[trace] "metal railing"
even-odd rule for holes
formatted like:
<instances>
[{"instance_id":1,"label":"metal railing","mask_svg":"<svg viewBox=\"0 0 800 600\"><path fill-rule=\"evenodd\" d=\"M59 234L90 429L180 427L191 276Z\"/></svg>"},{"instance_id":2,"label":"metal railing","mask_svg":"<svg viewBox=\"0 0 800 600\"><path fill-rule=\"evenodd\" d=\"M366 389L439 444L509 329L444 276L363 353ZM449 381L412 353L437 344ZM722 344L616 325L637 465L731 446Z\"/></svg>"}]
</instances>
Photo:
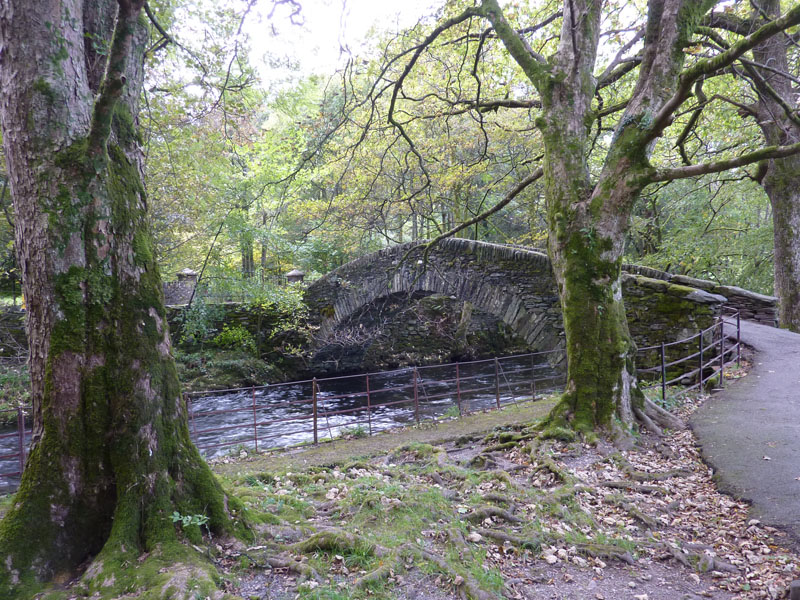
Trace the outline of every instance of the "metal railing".
<instances>
[{"instance_id":1,"label":"metal railing","mask_svg":"<svg viewBox=\"0 0 800 600\"><path fill-rule=\"evenodd\" d=\"M564 372L553 367L563 361L563 351L555 350L508 357L326 378L321 378L263 386L186 394L190 433L198 448L207 452L233 446L248 446L258 451L302 443L319 443L325 438L332 440L355 429L369 435L401 424L416 424L440 419L444 416L461 416L472 412L495 409L535 398L564 387ZM206 410L197 407L206 399L237 395L239 400L236 407ZM219 420L227 416L226 424L206 427L201 422ZM293 425L290 431L281 426L288 423Z\"/></svg>"},{"instance_id":2,"label":"metal railing","mask_svg":"<svg viewBox=\"0 0 800 600\"><path fill-rule=\"evenodd\" d=\"M719 316L713 325L693 335L678 341L663 343L638 349L639 356L657 352L658 360L655 366L637 368L637 376L643 384L643 388L660 386L662 400L666 400L666 387L680 383L685 385L675 397L679 397L697 389L702 390L708 381L718 377L717 385L724 388L724 368L734 362L741 366L741 319L739 310L725 308L723 311L729 313ZM680 353L678 357L668 361L667 356L670 348L685 346L687 353ZM735 342L726 344L726 325L735 327Z\"/></svg>"},{"instance_id":3,"label":"metal railing","mask_svg":"<svg viewBox=\"0 0 800 600\"><path fill-rule=\"evenodd\" d=\"M0 410L0 414L4 417L13 414L16 418L16 430L0 434L0 443L5 450L0 450L0 493L3 493L3 483L19 477L23 470L32 431L26 427L26 414L23 407L12 409ZM12 442L11 446L7 448L6 440ZM13 485L5 487L15 488L17 486ZM13 448L14 452L8 452ZM14 470L6 470L10 468Z\"/></svg>"},{"instance_id":4,"label":"metal railing","mask_svg":"<svg viewBox=\"0 0 800 600\"><path fill-rule=\"evenodd\" d=\"M535 399L563 388L565 374L561 368L564 358L562 349L508 357L308 380L270 385L185 394L191 436L198 448L207 454L218 453L221 449L242 446L258 451L307 443L317 444L355 430L368 435L394 427L438 420L445 416L462 416L473 412L493 410ZM711 326L687 338L637 349L637 360L650 366L636 368L643 388L660 387L663 400L668 386L680 383L685 386L675 397L703 387L710 380L723 387L725 366L741 362L741 332L739 311L728 311ZM16 414L16 430L0 434L0 442L7 450L0 450L0 492L12 490L23 469L31 431L26 425L26 409L21 407L0 412ZM203 398L211 398L218 403L222 398L235 397L234 407L209 409L198 408ZM341 383L353 388L360 382L361 391L337 391ZM227 420L223 425L208 427L202 421ZM729 327L735 327L735 343L727 343L726 338L734 336Z\"/></svg>"}]
</instances>

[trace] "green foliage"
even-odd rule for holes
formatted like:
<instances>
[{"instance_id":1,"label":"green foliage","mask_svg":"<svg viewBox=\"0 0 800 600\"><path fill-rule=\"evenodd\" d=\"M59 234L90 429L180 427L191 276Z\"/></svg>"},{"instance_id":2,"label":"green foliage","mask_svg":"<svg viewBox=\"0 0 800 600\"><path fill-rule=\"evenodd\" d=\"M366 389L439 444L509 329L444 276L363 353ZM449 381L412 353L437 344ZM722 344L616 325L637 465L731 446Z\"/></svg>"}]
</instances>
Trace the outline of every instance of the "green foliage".
<instances>
[{"instance_id":1,"label":"green foliage","mask_svg":"<svg viewBox=\"0 0 800 600\"><path fill-rule=\"evenodd\" d=\"M194 344L202 344L210 339L212 335L216 332L214 325L219 319L221 315L220 308L211 304L207 304L202 298L197 298L192 305L183 311L181 315L180 325L181 329L181 343Z\"/></svg>"},{"instance_id":2,"label":"green foliage","mask_svg":"<svg viewBox=\"0 0 800 600\"><path fill-rule=\"evenodd\" d=\"M345 439L357 439L361 438L368 437L369 433L368 429L362 425L357 425L352 427L342 429L340 433L339 437Z\"/></svg>"},{"instance_id":3,"label":"green foliage","mask_svg":"<svg viewBox=\"0 0 800 600\"><path fill-rule=\"evenodd\" d=\"M0 425L16 422L17 416L16 408L22 406L29 406L31 401L30 395L31 391L30 384L30 378L27 364L21 364L14 362L0 362Z\"/></svg>"},{"instance_id":4,"label":"green foliage","mask_svg":"<svg viewBox=\"0 0 800 600\"><path fill-rule=\"evenodd\" d=\"M768 294L772 294L772 220L769 202L761 186L751 181L713 176L697 181L678 182L645 197L634 217L628 248L628 261L671 272L737 286Z\"/></svg>"},{"instance_id":5,"label":"green foliage","mask_svg":"<svg viewBox=\"0 0 800 600\"><path fill-rule=\"evenodd\" d=\"M251 354L256 354L257 350L255 339L251 333L241 325L232 326L225 324L221 332L213 338L213 343L220 348L241 350Z\"/></svg>"},{"instance_id":6,"label":"green foliage","mask_svg":"<svg viewBox=\"0 0 800 600\"><path fill-rule=\"evenodd\" d=\"M204 514L183 515L177 511L174 511L171 516L172 523L180 523L182 527L188 527L193 525L201 527L207 524L210 518Z\"/></svg>"}]
</instances>

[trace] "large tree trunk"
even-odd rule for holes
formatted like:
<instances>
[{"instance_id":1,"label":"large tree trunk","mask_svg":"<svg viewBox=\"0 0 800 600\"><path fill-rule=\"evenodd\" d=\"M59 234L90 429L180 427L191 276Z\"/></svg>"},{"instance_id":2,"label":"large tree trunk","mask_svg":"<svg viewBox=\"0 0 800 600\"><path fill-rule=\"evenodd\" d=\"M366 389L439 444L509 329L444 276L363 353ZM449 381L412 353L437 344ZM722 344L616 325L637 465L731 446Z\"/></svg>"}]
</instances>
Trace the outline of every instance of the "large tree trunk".
<instances>
[{"instance_id":1,"label":"large tree trunk","mask_svg":"<svg viewBox=\"0 0 800 600\"><path fill-rule=\"evenodd\" d=\"M542 133L545 146L544 173L548 228L548 251L558 287L566 337L567 377L565 394L551 417L551 425L558 430L565 426L583 433L610 427L616 418L628 425L634 421L633 403L643 404L637 395L634 362L636 350L629 333L620 287L623 245L618 235L626 226L628 216L624 210L608 215L605 208L613 199L593 185L586 159L589 117L594 89L592 77L599 30L599 6L587 2L579 8L565 2L565 24L574 18L572 11L591 11L581 19L582 28L571 36L562 34L558 66L564 74L542 97L543 115L537 123ZM631 189L627 198L616 198L623 207L631 207L639 189Z\"/></svg>"},{"instance_id":2,"label":"large tree trunk","mask_svg":"<svg viewBox=\"0 0 800 600\"><path fill-rule=\"evenodd\" d=\"M786 158L770 160L762 184L772 206L774 237L774 289L779 301L779 325L800 333L800 156L791 156ZM772 145L787 145L800 141L800 120L794 121L789 118L775 95L794 103L795 94L791 79L780 73L790 73L788 52L792 42L782 35L771 37L752 51L757 64L768 65L769 69L752 67L750 71L755 86L759 93L759 99L753 107L758 123L767 142ZM780 14L780 0L763 0L753 18L755 22L762 23L762 14L774 18Z\"/></svg>"},{"instance_id":3,"label":"large tree trunk","mask_svg":"<svg viewBox=\"0 0 800 600\"><path fill-rule=\"evenodd\" d=\"M548 247L560 295L566 339L568 367L566 392L550 416L549 423L556 436L568 428L582 432L616 429L616 422L628 427L638 420L653 428L658 425L677 426L677 421L643 397L637 386L635 374L635 346L629 334L621 293L621 270L625 236L629 228L630 214L651 171L648 161L654 142L668 122L656 116L676 92L683 60L683 50L701 16L712 4L681 0L649 0L648 18L637 85L618 124L600 175L592 178L586 161L589 150L589 131L596 117L591 104L598 87L594 74L603 1L599 0L579 0L564 2L559 50L551 60L538 59L504 20L497 0L483 0L483 9L504 44L540 93L543 115L535 121L543 136L545 148L544 169L549 236Z\"/></svg>"},{"instance_id":4,"label":"large tree trunk","mask_svg":"<svg viewBox=\"0 0 800 600\"><path fill-rule=\"evenodd\" d=\"M147 222L135 117L142 78L142 56L146 35L138 17L142 2L119 1L119 18L116 0L85 2L78 0L8 0L0 10L0 115L16 216L16 237L27 304L35 436L14 504L0 525L0 596L27 597L39 582L70 577L87 558L98 557L87 579L93 585L107 584L104 594L114 593L120 565L134 564L143 552L178 553L177 533L169 517L175 509L184 514L206 513L217 532L230 529L229 511L222 490L191 442L172 356L159 275Z\"/></svg>"},{"instance_id":5,"label":"large tree trunk","mask_svg":"<svg viewBox=\"0 0 800 600\"><path fill-rule=\"evenodd\" d=\"M778 314L779 326L800 333L800 157L795 156L771 161L766 175L762 183L772 205L774 248L774 291L779 300L779 309ZM800 127L796 138L800 141Z\"/></svg>"}]
</instances>

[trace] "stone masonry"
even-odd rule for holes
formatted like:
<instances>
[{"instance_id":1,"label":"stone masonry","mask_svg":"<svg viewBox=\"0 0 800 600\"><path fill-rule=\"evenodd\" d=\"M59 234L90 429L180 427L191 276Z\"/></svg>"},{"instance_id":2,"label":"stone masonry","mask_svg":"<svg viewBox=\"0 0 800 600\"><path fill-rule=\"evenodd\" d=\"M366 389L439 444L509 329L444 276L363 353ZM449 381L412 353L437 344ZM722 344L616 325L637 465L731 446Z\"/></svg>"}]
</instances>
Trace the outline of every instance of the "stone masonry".
<instances>
[{"instance_id":1,"label":"stone masonry","mask_svg":"<svg viewBox=\"0 0 800 600\"><path fill-rule=\"evenodd\" d=\"M563 328L558 296L548 257L543 253L528 249L460 239L446 239L432 249L427 257L412 243L387 248L343 265L308 287L305 298L312 320L320 326L322 338L363 307L390 294L419 292L424 291L447 295L470 302L476 307L498 317L530 345L533 350L547 350L563 345ZM737 288L669 274L642 267L624 266L623 290L632 334L640 347L681 339L711 325L725 304L742 310L744 314L763 320L774 319L776 299Z\"/></svg>"}]
</instances>

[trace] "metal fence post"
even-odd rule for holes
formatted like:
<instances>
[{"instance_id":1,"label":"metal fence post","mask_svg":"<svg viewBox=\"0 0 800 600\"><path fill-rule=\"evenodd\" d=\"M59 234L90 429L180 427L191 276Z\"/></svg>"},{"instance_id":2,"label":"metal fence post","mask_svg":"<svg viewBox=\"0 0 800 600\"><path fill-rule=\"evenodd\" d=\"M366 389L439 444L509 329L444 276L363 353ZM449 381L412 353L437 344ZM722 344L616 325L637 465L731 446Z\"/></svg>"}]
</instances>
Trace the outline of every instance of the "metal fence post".
<instances>
[{"instance_id":1,"label":"metal fence post","mask_svg":"<svg viewBox=\"0 0 800 600\"><path fill-rule=\"evenodd\" d=\"M724 318L720 316L720 369L719 384L720 388L724 387L724 377L725 355L724 330Z\"/></svg>"},{"instance_id":2,"label":"metal fence post","mask_svg":"<svg viewBox=\"0 0 800 600\"><path fill-rule=\"evenodd\" d=\"M371 413L370 387L369 380L369 374L365 374L367 406L368 426L369 435L372 436Z\"/></svg>"},{"instance_id":3,"label":"metal fence post","mask_svg":"<svg viewBox=\"0 0 800 600\"><path fill-rule=\"evenodd\" d=\"M417 367L413 367L413 382L414 404L415 416L416 424L419 425L420 423L419 405L418 392L418 374Z\"/></svg>"},{"instance_id":4,"label":"metal fence post","mask_svg":"<svg viewBox=\"0 0 800 600\"><path fill-rule=\"evenodd\" d=\"M23 473L25 460L25 446L24 441L25 435L24 414L22 408L18 406L17 411L18 437L19 463L20 473Z\"/></svg>"},{"instance_id":5,"label":"metal fence post","mask_svg":"<svg viewBox=\"0 0 800 600\"><path fill-rule=\"evenodd\" d=\"M698 334L699 344L699 390L702 394L704 381L703 380L704 361L703 356L704 351L703 330Z\"/></svg>"},{"instance_id":6,"label":"metal fence post","mask_svg":"<svg viewBox=\"0 0 800 600\"><path fill-rule=\"evenodd\" d=\"M737 336L737 367L741 367L741 330L740 315L740 311L737 310L736 316Z\"/></svg>"},{"instance_id":7,"label":"metal fence post","mask_svg":"<svg viewBox=\"0 0 800 600\"><path fill-rule=\"evenodd\" d=\"M536 393L535 370L534 358L534 354L530 354L531 376L531 401L535 400Z\"/></svg>"},{"instance_id":8,"label":"metal fence post","mask_svg":"<svg viewBox=\"0 0 800 600\"><path fill-rule=\"evenodd\" d=\"M189 421L191 435L194 436L194 440L196 444L197 439L196 430L196 425L192 406L191 401L191 397L189 393L184 394L184 399Z\"/></svg>"},{"instance_id":9,"label":"metal fence post","mask_svg":"<svg viewBox=\"0 0 800 600\"><path fill-rule=\"evenodd\" d=\"M457 362L455 366L456 368L456 376L457 398L457 403L459 414L459 416L463 416L463 413L461 403L460 379L459 365Z\"/></svg>"},{"instance_id":10,"label":"metal fence post","mask_svg":"<svg viewBox=\"0 0 800 600\"><path fill-rule=\"evenodd\" d=\"M500 400L500 392L499 371L498 360L495 356L494 363L495 384L496 406L498 409L501 407Z\"/></svg>"},{"instance_id":11,"label":"metal fence post","mask_svg":"<svg viewBox=\"0 0 800 600\"><path fill-rule=\"evenodd\" d=\"M663 341L660 348L661 370L661 389L662 401L666 401L666 372L665 349L665 345Z\"/></svg>"},{"instance_id":12,"label":"metal fence post","mask_svg":"<svg viewBox=\"0 0 800 600\"><path fill-rule=\"evenodd\" d=\"M317 382L316 378L312 378L312 383L313 425L313 442L316 446L318 443L318 413L317 390Z\"/></svg>"},{"instance_id":13,"label":"metal fence post","mask_svg":"<svg viewBox=\"0 0 800 600\"><path fill-rule=\"evenodd\" d=\"M255 452L258 452L258 447L257 416L255 394L255 388L256 387L252 386L252 402L253 422L254 432Z\"/></svg>"}]
</instances>

